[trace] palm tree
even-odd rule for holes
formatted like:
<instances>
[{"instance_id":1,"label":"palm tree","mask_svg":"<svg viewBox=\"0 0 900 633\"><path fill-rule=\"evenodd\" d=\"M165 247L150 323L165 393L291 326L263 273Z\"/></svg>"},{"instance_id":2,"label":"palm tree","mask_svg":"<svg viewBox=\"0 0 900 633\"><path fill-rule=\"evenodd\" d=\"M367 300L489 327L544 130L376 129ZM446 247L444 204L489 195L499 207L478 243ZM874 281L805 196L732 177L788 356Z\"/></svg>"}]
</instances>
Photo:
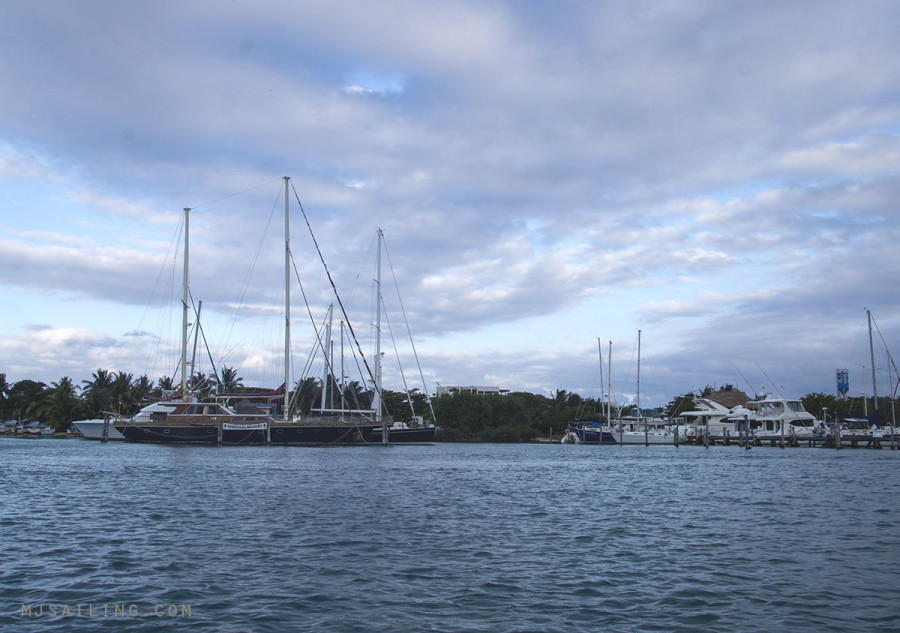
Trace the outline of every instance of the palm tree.
<instances>
[{"instance_id":1,"label":"palm tree","mask_svg":"<svg viewBox=\"0 0 900 633\"><path fill-rule=\"evenodd\" d=\"M168 376L164 376L158 380L156 386L153 391L154 395L162 397L163 393L167 391L171 391L175 388L173 383L173 379Z\"/></svg>"},{"instance_id":2,"label":"palm tree","mask_svg":"<svg viewBox=\"0 0 900 633\"><path fill-rule=\"evenodd\" d=\"M303 414L308 414L313 407L319 402L321 395L321 382L316 378L308 377L295 383L292 400L292 409Z\"/></svg>"},{"instance_id":3,"label":"palm tree","mask_svg":"<svg viewBox=\"0 0 900 633\"><path fill-rule=\"evenodd\" d=\"M232 393L243 387L242 379L243 378L237 375L237 369L232 367L224 366L221 371L221 378L219 384L221 390L225 393Z\"/></svg>"},{"instance_id":4,"label":"palm tree","mask_svg":"<svg viewBox=\"0 0 900 633\"><path fill-rule=\"evenodd\" d=\"M41 400L36 410L40 416L45 418L57 431L67 431L71 423L80 412L82 405L81 401L77 394L77 389L69 377L64 375L58 382L51 383L51 387L47 391L46 397Z\"/></svg>"},{"instance_id":5,"label":"palm tree","mask_svg":"<svg viewBox=\"0 0 900 633\"><path fill-rule=\"evenodd\" d=\"M371 407L371 394L357 381L352 381L344 386L344 400L349 408L358 409L367 409Z\"/></svg>"},{"instance_id":6,"label":"palm tree","mask_svg":"<svg viewBox=\"0 0 900 633\"><path fill-rule=\"evenodd\" d=\"M106 370L99 369L92 374L92 379L82 381L82 396L85 400L87 408L87 414L91 417L99 417L103 410L108 410L111 408L112 398L111 388L113 383L113 375Z\"/></svg>"},{"instance_id":7,"label":"palm tree","mask_svg":"<svg viewBox=\"0 0 900 633\"><path fill-rule=\"evenodd\" d=\"M153 385L151 380L147 375L143 375L132 382L128 400L130 404L129 414L134 413L139 407L140 402L146 398L152 391Z\"/></svg>"},{"instance_id":8,"label":"palm tree","mask_svg":"<svg viewBox=\"0 0 900 633\"><path fill-rule=\"evenodd\" d=\"M127 410L132 403L132 390L133 374L123 372L119 372L115 374L110 390L111 392L111 403L115 406L117 410Z\"/></svg>"},{"instance_id":9,"label":"palm tree","mask_svg":"<svg viewBox=\"0 0 900 633\"><path fill-rule=\"evenodd\" d=\"M209 376L203 372L199 372L192 375L190 382L190 388L196 398L202 400L208 397L212 386Z\"/></svg>"}]
</instances>

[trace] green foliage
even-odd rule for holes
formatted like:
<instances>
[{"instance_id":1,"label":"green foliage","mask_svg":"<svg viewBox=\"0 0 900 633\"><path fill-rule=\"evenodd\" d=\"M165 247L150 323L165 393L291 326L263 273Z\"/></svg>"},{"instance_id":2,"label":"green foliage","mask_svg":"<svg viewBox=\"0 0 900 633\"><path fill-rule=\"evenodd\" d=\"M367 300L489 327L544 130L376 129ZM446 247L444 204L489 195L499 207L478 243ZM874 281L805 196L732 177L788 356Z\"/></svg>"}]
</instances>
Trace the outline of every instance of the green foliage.
<instances>
[{"instance_id":1,"label":"green foliage","mask_svg":"<svg viewBox=\"0 0 900 633\"><path fill-rule=\"evenodd\" d=\"M173 378L168 376L164 376L158 380L156 388L152 392L154 396L161 397L164 391L170 391L175 389Z\"/></svg>"},{"instance_id":2,"label":"green foliage","mask_svg":"<svg viewBox=\"0 0 900 633\"><path fill-rule=\"evenodd\" d=\"M8 395L8 403L9 411L14 418L21 419L31 416L36 409L43 398L47 385L41 382L25 379L15 383L9 388Z\"/></svg>"},{"instance_id":3,"label":"green foliage","mask_svg":"<svg viewBox=\"0 0 900 633\"><path fill-rule=\"evenodd\" d=\"M39 419L52 425L56 431L67 431L73 420L81 417L84 412L83 401L78 397L77 389L69 377L65 376L57 382L52 383L50 388L40 400L35 409Z\"/></svg>"},{"instance_id":4,"label":"green foliage","mask_svg":"<svg viewBox=\"0 0 900 633\"><path fill-rule=\"evenodd\" d=\"M217 377L219 389L220 393L234 393L243 387L242 377L238 376L237 369L233 367L224 366L221 371L221 378Z\"/></svg>"},{"instance_id":5,"label":"green foliage","mask_svg":"<svg viewBox=\"0 0 900 633\"><path fill-rule=\"evenodd\" d=\"M320 404L322 386L319 380L313 377L309 377L295 383L293 391L291 395L291 411L305 415L310 413L312 408L318 408Z\"/></svg>"},{"instance_id":6,"label":"green foliage","mask_svg":"<svg viewBox=\"0 0 900 633\"><path fill-rule=\"evenodd\" d=\"M559 389L552 399L538 394L515 392L504 395L490 394L483 395L464 393L436 398L433 402L437 423L440 428L438 439L442 441L463 441L524 442L547 436L552 432L561 433L570 422L583 413L585 401Z\"/></svg>"},{"instance_id":7,"label":"green foliage","mask_svg":"<svg viewBox=\"0 0 900 633\"><path fill-rule=\"evenodd\" d=\"M412 422L415 416L420 416L427 422L431 421L431 409L428 404L428 399L427 395L414 388L408 394L389 390L383 390L383 395L385 411L394 421Z\"/></svg>"},{"instance_id":8,"label":"green foliage","mask_svg":"<svg viewBox=\"0 0 900 633\"><path fill-rule=\"evenodd\" d=\"M352 381L345 385L343 391L345 406L350 409L370 409L372 405L372 401L373 393L367 390L357 381Z\"/></svg>"},{"instance_id":9,"label":"green foliage","mask_svg":"<svg viewBox=\"0 0 900 633\"><path fill-rule=\"evenodd\" d=\"M676 417L687 411L695 410L694 397L694 393L687 393L683 395L675 398L666 405L663 415L667 417Z\"/></svg>"}]
</instances>

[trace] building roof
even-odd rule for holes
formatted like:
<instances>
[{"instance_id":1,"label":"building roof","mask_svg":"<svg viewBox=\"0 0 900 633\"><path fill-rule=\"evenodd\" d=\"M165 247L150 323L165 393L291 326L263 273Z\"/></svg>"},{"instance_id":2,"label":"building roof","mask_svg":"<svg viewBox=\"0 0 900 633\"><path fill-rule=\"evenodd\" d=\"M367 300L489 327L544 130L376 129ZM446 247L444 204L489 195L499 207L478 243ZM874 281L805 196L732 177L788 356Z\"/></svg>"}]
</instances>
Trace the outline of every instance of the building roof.
<instances>
[{"instance_id":1,"label":"building roof","mask_svg":"<svg viewBox=\"0 0 900 633\"><path fill-rule=\"evenodd\" d=\"M742 405L751 400L744 391L715 391L705 396L707 399L717 403L729 409L736 407L734 406Z\"/></svg>"}]
</instances>

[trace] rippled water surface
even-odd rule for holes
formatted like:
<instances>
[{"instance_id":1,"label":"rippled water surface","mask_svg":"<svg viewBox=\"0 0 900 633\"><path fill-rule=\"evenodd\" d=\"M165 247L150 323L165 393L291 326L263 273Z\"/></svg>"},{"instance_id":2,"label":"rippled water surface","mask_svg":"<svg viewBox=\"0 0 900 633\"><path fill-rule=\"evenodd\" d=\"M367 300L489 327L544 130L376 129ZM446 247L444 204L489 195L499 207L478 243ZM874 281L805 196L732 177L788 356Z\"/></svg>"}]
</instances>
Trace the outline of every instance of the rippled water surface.
<instances>
[{"instance_id":1,"label":"rippled water surface","mask_svg":"<svg viewBox=\"0 0 900 633\"><path fill-rule=\"evenodd\" d=\"M154 446L81 441L0 439L0 631L285 631L485 631L900 631L900 451L702 447L640 447L545 445L454 445L333 448L238 447L228 448Z\"/></svg>"}]
</instances>

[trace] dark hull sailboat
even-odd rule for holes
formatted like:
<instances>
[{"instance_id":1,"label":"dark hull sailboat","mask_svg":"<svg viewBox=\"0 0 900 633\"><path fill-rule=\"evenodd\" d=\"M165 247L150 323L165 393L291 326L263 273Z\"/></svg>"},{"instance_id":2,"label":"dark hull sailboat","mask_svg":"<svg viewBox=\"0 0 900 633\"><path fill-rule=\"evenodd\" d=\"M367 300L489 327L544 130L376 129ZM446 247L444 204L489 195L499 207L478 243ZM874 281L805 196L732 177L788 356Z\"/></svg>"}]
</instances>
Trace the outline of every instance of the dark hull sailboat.
<instances>
[{"instance_id":1,"label":"dark hull sailboat","mask_svg":"<svg viewBox=\"0 0 900 633\"><path fill-rule=\"evenodd\" d=\"M343 412L322 412L295 419L280 419L269 411L247 415L235 412L222 404L193 402L190 397L173 404L174 409L146 420L120 420L113 425L130 442L238 445L296 445L301 446L400 443L431 443L435 437L435 427L410 427L386 424L382 419L380 343L375 355L376 367L373 378L375 386L375 402L371 411L350 413L348 418ZM288 351L290 347L290 291L289 178L285 177L285 361L284 374L286 387L290 380ZM188 225L189 209L185 209L184 281L181 371L182 377L181 393L188 394L187 380L188 272ZM380 264L381 234L379 230L379 261L377 282L380 302ZM281 392L284 410L288 410L288 394L285 386ZM380 309L376 318L376 329L379 333Z\"/></svg>"},{"instance_id":2,"label":"dark hull sailboat","mask_svg":"<svg viewBox=\"0 0 900 633\"><path fill-rule=\"evenodd\" d=\"M617 444L616 440L609 428L599 424L585 423L570 425L568 430L576 435L579 443L588 444Z\"/></svg>"}]
</instances>

